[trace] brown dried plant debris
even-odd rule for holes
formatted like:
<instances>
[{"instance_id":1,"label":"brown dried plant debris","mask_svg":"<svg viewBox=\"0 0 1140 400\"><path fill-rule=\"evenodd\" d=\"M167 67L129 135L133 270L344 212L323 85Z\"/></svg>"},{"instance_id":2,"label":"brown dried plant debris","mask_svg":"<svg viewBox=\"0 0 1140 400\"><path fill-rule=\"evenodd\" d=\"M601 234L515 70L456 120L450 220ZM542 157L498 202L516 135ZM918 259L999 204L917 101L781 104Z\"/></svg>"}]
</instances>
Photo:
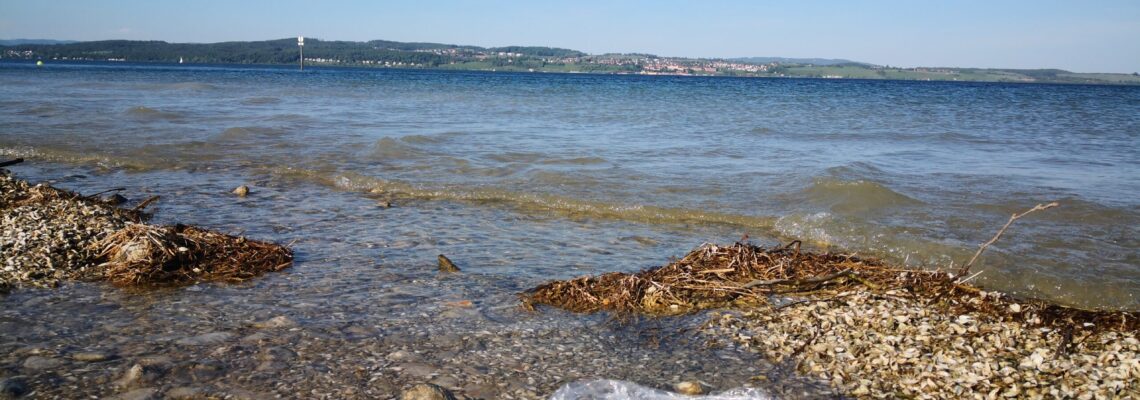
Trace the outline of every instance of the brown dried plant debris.
<instances>
[{"instance_id":1,"label":"brown dried plant debris","mask_svg":"<svg viewBox=\"0 0 1140 400\"><path fill-rule=\"evenodd\" d=\"M148 217L141 210L157 198L151 198L132 209L119 208L95 198L41 184L32 186L0 169L0 290L4 292L19 286L55 287L63 280L108 280L119 285L165 286L190 284L201 281L242 281L269 271L277 271L291 265L292 252L286 247L186 226L162 227L141 224Z\"/></svg>"},{"instance_id":2,"label":"brown dried plant debris","mask_svg":"<svg viewBox=\"0 0 1140 400\"><path fill-rule=\"evenodd\" d=\"M728 246L704 245L671 264L631 274L613 273L545 283L521 295L525 305L545 304L576 312L588 313L602 311L656 315L672 315L735 305L761 305L769 307L768 298L772 295L788 295L811 299L823 299L855 291L902 296L950 314L978 314L1004 321L1020 321L1033 325L1126 331L1140 331L1140 312L1081 310L1034 299L1020 299L997 292L989 292L960 282L952 275L942 271L930 271L893 267L879 260L849 255L801 251L797 241L785 246L770 249L746 243L737 243Z\"/></svg>"},{"instance_id":3,"label":"brown dried plant debris","mask_svg":"<svg viewBox=\"0 0 1140 400\"><path fill-rule=\"evenodd\" d=\"M291 265L293 257L289 249L275 244L251 240L242 237L223 234L185 225L167 226L155 226L140 224L130 224L124 228L95 243L94 247L99 250L96 259L108 280L119 286L175 286L207 281L241 282L271 271L279 271Z\"/></svg>"}]
</instances>

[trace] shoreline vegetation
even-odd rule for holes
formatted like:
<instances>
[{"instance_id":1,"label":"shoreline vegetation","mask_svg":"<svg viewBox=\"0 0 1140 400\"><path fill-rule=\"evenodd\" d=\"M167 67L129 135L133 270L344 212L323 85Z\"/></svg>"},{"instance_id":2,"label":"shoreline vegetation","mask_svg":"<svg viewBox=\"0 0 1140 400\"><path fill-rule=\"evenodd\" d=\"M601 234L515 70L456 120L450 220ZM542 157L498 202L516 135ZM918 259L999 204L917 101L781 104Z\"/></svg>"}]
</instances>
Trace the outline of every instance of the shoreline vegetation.
<instances>
[{"instance_id":1,"label":"shoreline vegetation","mask_svg":"<svg viewBox=\"0 0 1140 400\"><path fill-rule=\"evenodd\" d=\"M187 225L159 226L145 224L148 216L143 210L159 198L152 197L131 208L119 208L126 200L118 194L99 193L87 196L42 184L34 185L13 177L9 171L0 168L0 256L4 261L0 274L0 294L22 286L52 288L67 280L104 280L121 287L181 286L210 281L241 282L271 271L279 271L292 265L292 251L287 247L211 231ZM18 159L3 164L10 165L23 161Z\"/></svg>"},{"instance_id":2,"label":"shoreline vegetation","mask_svg":"<svg viewBox=\"0 0 1140 400\"><path fill-rule=\"evenodd\" d=\"M484 47L433 43L411 43L376 40L365 42L334 41L306 38L304 64L310 66L423 69L522 72L754 77L984 82L1084 84L1113 85L1140 85L1140 73L1078 73L1056 69L1020 69L921 67L908 68L877 65L846 60L757 57L714 59L658 56L650 54L633 53L592 55L576 50L535 46ZM208 43L170 43L159 41L135 41L119 40L55 43L28 43L0 45L0 60L133 62L154 63L296 65L301 61L295 38L260 41Z\"/></svg>"}]
</instances>

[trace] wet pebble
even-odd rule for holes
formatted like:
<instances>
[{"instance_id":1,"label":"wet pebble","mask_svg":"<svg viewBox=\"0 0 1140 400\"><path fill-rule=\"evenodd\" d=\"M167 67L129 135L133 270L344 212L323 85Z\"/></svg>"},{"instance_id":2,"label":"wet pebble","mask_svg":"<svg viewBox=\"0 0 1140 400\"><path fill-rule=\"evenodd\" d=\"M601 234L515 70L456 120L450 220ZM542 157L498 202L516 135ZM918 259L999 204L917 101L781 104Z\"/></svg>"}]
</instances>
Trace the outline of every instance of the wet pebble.
<instances>
[{"instance_id":1,"label":"wet pebble","mask_svg":"<svg viewBox=\"0 0 1140 400\"><path fill-rule=\"evenodd\" d=\"M80 352L72 354L71 358L78 361L87 362L99 362L108 360L113 358L112 354L101 352Z\"/></svg>"},{"instance_id":2,"label":"wet pebble","mask_svg":"<svg viewBox=\"0 0 1140 400\"><path fill-rule=\"evenodd\" d=\"M177 344L189 346L193 346L212 345L221 343L231 339L234 335L228 332L212 332L191 337L180 339L176 341Z\"/></svg>"},{"instance_id":3,"label":"wet pebble","mask_svg":"<svg viewBox=\"0 0 1140 400\"><path fill-rule=\"evenodd\" d=\"M140 389L137 389L108 398L108 400L151 400L159 398L157 389L151 388L144 388Z\"/></svg>"},{"instance_id":4,"label":"wet pebble","mask_svg":"<svg viewBox=\"0 0 1140 400\"><path fill-rule=\"evenodd\" d=\"M401 400L456 400L453 394L447 390L434 384L418 384L404 392L401 396Z\"/></svg>"},{"instance_id":5,"label":"wet pebble","mask_svg":"<svg viewBox=\"0 0 1140 400\"><path fill-rule=\"evenodd\" d=\"M277 316L263 322L254 323L253 326L257 328L263 329L278 328L287 328L297 326L296 322L286 316Z\"/></svg>"},{"instance_id":6,"label":"wet pebble","mask_svg":"<svg viewBox=\"0 0 1140 400\"><path fill-rule=\"evenodd\" d=\"M59 367L62 363L62 361L54 358L39 356L33 356L26 358L23 364L24 368L32 370L46 370Z\"/></svg>"}]
</instances>

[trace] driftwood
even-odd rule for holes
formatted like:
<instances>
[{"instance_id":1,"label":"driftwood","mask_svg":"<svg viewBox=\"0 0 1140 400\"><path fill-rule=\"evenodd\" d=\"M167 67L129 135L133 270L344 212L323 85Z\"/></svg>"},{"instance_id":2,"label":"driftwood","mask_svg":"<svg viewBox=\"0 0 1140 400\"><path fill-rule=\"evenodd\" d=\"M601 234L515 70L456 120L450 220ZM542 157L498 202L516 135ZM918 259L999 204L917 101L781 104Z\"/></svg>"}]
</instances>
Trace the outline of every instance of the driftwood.
<instances>
[{"instance_id":1,"label":"driftwood","mask_svg":"<svg viewBox=\"0 0 1140 400\"><path fill-rule=\"evenodd\" d=\"M1032 208L1020 214L1013 214L1004 226L988 241L981 245L977 251L969 261L958 271L957 276L961 277L966 275L977 260L986 249L998 240L1011 225L1016 220L1036 211L1039 211L1060 206L1056 201L1048 204L1039 204Z\"/></svg>"},{"instance_id":2,"label":"driftwood","mask_svg":"<svg viewBox=\"0 0 1140 400\"><path fill-rule=\"evenodd\" d=\"M0 168L9 166L17 164L24 162L24 158L16 158L16 159L5 161L0 162Z\"/></svg>"}]
</instances>

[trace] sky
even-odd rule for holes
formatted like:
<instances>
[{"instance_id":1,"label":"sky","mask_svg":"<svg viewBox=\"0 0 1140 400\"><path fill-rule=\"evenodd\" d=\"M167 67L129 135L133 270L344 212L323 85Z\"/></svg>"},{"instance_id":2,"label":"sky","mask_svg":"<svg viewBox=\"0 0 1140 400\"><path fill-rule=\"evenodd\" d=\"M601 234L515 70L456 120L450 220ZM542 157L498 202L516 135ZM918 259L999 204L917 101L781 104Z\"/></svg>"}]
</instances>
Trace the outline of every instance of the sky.
<instances>
[{"instance_id":1,"label":"sky","mask_svg":"<svg viewBox=\"0 0 1140 400\"><path fill-rule=\"evenodd\" d=\"M882 65L913 67L1055 68L1079 72L1107 72L1130 73L1140 71L1140 0L1057 1L1047 0L875 1L812 1L716 0L692 1L582 0L554 2L523 0L436 1L426 0L396 2L380 1L211 0L189 1L153 0L4 0L0 2L0 39L102 40L107 39L154 40L201 43L279 39L301 35L328 40L368 41L376 39L486 46L528 45L570 48L590 53L647 53L665 56L721 58L754 56L839 58Z\"/></svg>"}]
</instances>

